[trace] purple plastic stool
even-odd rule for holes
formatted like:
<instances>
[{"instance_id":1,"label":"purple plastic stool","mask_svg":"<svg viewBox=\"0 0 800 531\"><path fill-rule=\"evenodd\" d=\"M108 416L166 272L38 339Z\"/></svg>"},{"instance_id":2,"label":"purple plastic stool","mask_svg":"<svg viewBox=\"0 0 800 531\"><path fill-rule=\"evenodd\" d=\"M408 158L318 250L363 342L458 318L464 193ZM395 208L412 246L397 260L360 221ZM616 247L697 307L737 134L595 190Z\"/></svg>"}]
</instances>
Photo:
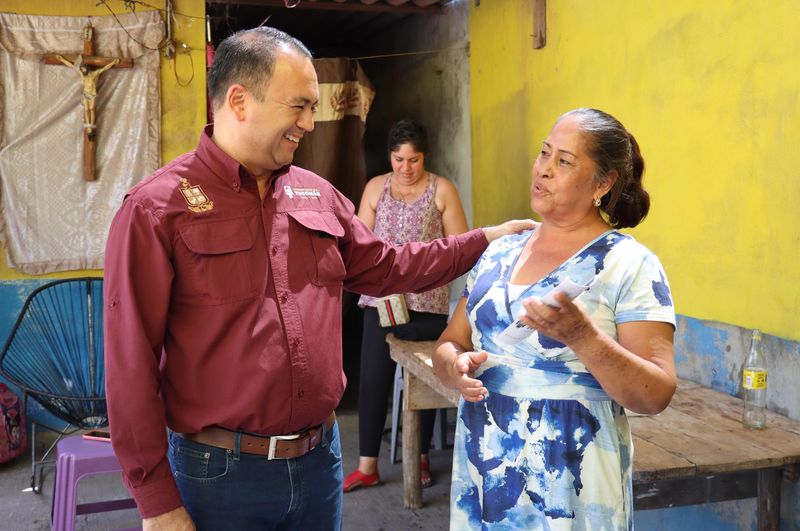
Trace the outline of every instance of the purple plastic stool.
<instances>
[{"instance_id":1,"label":"purple plastic stool","mask_svg":"<svg viewBox=\"0 0 800 531\"><path fill-rule=\"evenodd\" d=\"M78 483L84 476L121 472L121 468L109 442L87 440L80 436L72 436L61 439L57 445L57 459L52 514L52 531L74 531L75 515L118 510L136 507L134 499L126 499L77 504L77 491Z\"/></svg>"}]
</instances>

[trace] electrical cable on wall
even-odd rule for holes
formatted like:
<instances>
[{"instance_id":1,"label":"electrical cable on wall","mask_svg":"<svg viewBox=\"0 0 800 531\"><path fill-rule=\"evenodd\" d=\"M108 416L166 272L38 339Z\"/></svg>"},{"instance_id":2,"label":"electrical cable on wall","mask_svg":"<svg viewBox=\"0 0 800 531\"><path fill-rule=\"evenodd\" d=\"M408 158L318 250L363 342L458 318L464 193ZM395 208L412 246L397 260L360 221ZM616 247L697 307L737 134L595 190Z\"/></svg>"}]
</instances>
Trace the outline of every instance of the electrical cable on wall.
<instances>
[{"instance_id":1,"label":"electrical cable on wall","mask_svg":"<svg viewBox=\"0 0 800 531\"><path fill-rule=\"evenodd\" d=\"M358 60L377 59L398 57L405 56L427 55L450 51L454 51L469 50L469 46L467 44L466 46L445 48L430 50L425 50L409 52L402 52L367 56L355 57L352 59Z\"/></svg>"},{"instance_id":2,"label":"electrical cable on wall","mask_svg":"<svg viewBox=\"0 0 800 531\"><path fill-rule=\"evenodd\" d=\"M120 21L107 0L98 0L97 6L103 5L130 39L145 49L159 51L164 51L165 57L172 60L173 66L173 74L178 85L186 88L192 81L195 74L193 60L191 53L193 49L183 42L177 45L173 37L173 25L176 16L192 19L202 20L203 17L188 15L175 11L173 0L165 0L166 5L163 9L139 0L121 0L126 10L135 13L137 5L161 12L165 21L166 30L165 37L157 47L148 46L133 37ZM182 81L177 71L177 57L180 53L188 55L190 63L190 74L188 80Z\"/></svg>"}]
</instances>

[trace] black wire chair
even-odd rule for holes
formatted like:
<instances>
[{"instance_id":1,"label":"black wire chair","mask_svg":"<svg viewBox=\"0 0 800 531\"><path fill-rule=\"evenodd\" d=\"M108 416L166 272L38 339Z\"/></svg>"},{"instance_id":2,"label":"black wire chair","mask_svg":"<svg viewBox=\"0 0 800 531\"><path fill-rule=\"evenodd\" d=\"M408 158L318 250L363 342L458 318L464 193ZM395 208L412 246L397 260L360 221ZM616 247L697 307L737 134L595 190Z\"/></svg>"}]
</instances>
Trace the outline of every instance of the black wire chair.
<instances>
[{"instance_id":1,"label":"black wire chair","mask_svg":"<svg viewBox=\"0 0 800 531\"><path fill-rule=\"evenodd\" d=\"M32 398L54 416L68 424L61 430L42 423L37 424L58 434L57 438L46 450L41 459L37 461L35 439L37 422L31 422L31 487L35 493L41 492L44 466L55 463L47 458L62 437L80 429L93 429L105 427L108 422L105 395L105 375L103 351L103 279L94 277L53 281L36 289L27 298L0 356L0 374L24 391L23 403L26 410L28 397Z\"/></svg>"}]
</instances>

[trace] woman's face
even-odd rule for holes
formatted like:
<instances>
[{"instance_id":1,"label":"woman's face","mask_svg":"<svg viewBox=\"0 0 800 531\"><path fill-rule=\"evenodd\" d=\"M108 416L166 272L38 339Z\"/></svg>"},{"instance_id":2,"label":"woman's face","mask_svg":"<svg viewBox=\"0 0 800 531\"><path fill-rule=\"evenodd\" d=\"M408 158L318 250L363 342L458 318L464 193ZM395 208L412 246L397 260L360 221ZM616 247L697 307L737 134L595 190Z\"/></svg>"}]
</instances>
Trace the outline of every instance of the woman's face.
<instances>
[{"instance_id":1,"label":"woman's face","mask_svg":"<svg viewBox=\"0 0 800 531\"><path fill-rule=\"evenodd\" d=\"M398 148L390 153L390 160L394 174L405 184L412 184L418 181L424 173L424 153L416 151L410 143L400 144Z\"/></svg>"},{"instance_id":2,"label":"woman's face","mask_svg":"<svg viewBox=\"0 0 800 531\"><path fill-rule=\"evenodd\" d=\"M593 204L594 198L602 196L606 189L595 181L594 177L597 167L593 160L589 157L585 139L574 117L569 117L556 124L545 141L532 169L531 200L531 208L543 218L564 223L577 221L589 214L596 214L597 209Z\"/></svg>"}]
</instances>

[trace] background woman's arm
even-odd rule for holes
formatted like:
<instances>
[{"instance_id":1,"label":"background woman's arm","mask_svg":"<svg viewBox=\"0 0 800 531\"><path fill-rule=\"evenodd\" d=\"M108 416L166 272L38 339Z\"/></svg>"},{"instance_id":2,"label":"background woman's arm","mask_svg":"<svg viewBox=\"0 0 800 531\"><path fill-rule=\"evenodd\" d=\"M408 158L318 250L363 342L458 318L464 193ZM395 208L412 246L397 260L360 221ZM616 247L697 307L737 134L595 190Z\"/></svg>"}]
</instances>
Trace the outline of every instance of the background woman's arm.
<instances>
[{"instance_id":1,"label":"background woman's arm","mask_svg":"<svg viewBox=\"0 0 800 531\"><path fill-rule=\"evenodd\" d=\"M445 236L461 234L467 232L468 228L466 217L457 189L448 179L441 177L437 177L436 202L437 209L441 210L444 233Z\"/></svg>"},{"instance_id":2,"label":"background woman's arm","mask_svg":"<svg viewBox=\"0 0 800 531\"><path fill-rule=\"evenodd\" d=\"M366 185L361 198L357 215L370 229L374 231L377 205L383 189L383 184L385 180L385 176L375 176Z\"/></svg>"}]
</instances>

